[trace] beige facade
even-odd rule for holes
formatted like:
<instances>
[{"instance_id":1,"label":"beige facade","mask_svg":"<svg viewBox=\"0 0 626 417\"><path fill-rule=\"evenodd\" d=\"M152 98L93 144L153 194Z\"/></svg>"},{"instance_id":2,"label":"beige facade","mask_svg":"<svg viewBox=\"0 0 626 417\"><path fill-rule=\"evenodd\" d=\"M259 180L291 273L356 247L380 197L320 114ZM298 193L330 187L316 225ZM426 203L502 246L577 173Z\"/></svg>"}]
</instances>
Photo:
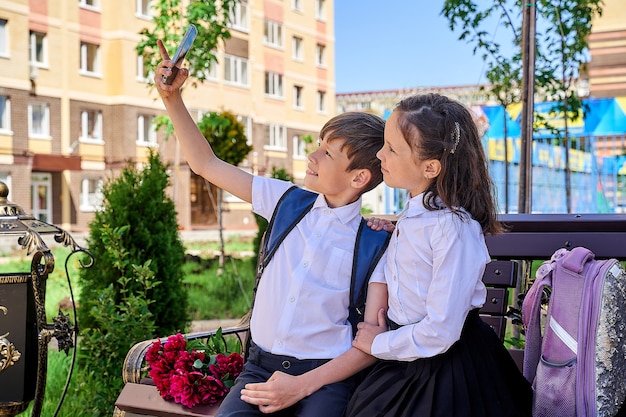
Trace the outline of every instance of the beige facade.
<instances>
[{"instance_id":1,"label":"beige facade","mask_svg":"<svg viewBox=\"0 0 626 417\"><path fill-rule=\"evenodd\" d=\"M214 223L215 215L204 183L190 171L173 138L166 141L162 133L152 131L151 120L164 112L162 103L143 77L135 48L140 40L139 31L152 25L148 0L6 0L0 3L0 179L10 186L9 199L37 217L71 230L86 229L99 202L98 186L115 175L130 161L141 165L151 148L157 148L165 161L172 164L172 184L170 192L176 203L180 228L187 229ZM182 93L192 115L198 118L206 112L227 110L239 116L254 149L241 168L261 175L271 172L273 167L284 168L298 180L303 178L306 165L303 136L316 136L324 123L335 114L333 1L329 0L251 0L239 3L239 18L231 27L231 37L217 52L219 62L212 78L194 88L188 85ZM224 223L231 228L254 223L248 204L226 196ZM225 74L225 61L247 67L247 71Z\"/></svg>"},{"instance_id":2,"label":"beige facade","mask_svg":"<svg viewBox=\"0 0 626 417\"><path fill-rule=\"evenodd\" d=\"M603 11L602 16L593 23L592 33L589 39L589 46L591 54L591 60L587 67L588 74L590 95L594 97L615 97L626 96L626 3L622 0L604 0L602 5Z\"/></svg>"}]
</instances>

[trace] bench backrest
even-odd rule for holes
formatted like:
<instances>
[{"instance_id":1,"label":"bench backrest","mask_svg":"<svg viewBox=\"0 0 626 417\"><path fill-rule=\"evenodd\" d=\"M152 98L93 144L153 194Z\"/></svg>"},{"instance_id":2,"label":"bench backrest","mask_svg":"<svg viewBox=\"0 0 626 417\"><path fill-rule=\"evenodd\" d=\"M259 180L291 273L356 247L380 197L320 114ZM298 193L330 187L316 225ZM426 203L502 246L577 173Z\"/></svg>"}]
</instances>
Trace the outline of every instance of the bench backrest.
<instances>
[{"instance_id":1,"label":"bench backrest","mask_svg":"<svg viewBox=\"0 0 626 417\"><path fill-rule=\"evenodd\" d=\"M547 260L559 248L571 248L582 245L594 252L597 258L614 258L626 262L626 214L506 214L499 217L507 225L509 230L501 235L485 237L492 260L485 270L483 281L488 288L487 304L481 309L481 318L493 327L500 339L504 341L507 319L509 290L515 288L520 278L520 269L517 260Z\"/></svg>"}]
</instances>

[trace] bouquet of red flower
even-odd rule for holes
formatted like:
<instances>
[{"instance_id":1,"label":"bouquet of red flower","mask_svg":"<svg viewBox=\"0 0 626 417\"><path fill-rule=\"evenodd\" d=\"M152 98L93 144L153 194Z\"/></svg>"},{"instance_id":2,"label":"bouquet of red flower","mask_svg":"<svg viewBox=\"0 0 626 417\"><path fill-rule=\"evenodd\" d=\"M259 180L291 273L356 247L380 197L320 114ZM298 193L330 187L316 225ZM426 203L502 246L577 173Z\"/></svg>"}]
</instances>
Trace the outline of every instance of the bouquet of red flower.
<instances>
[{"instance_id":1,"label":"bouquet of red flower","mask_svg":"<svg viewBox=\"0 0 626 417\"><path fill-rule=\"evenodd\" d=\"M205 342L201 340L187 341L181 333L169 337L164 344L157 340L149 348L146 353L146 359L150 367L149 373L162 397L167 400L172 400L190 408L198 404L214 404L226 395L243 368L243 358L239 352L228 352L226 344L222 337L222 330L220 327L215 335L208 338Z\"/></svg>"}]
</instances>

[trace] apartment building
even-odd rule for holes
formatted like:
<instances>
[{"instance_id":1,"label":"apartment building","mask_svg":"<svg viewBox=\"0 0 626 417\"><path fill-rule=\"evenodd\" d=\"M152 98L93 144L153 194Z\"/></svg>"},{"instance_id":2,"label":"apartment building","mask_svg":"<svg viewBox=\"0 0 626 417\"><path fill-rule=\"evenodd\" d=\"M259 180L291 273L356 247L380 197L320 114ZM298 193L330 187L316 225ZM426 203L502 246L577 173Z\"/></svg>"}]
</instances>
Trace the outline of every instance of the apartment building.
<instances>
[{"instance_id":1,"label":"apartment building","mask_svg":"<svg viewBox=\"0 0 626 417\"><path fill-rule=\"evenodd\" d=\"M626 96L626 3L622 0L605 0L602 5L603 11L602 16L594 21L591 35L588 40L591 58L587 68L587 74L590 96L601 98Z\"/></svg>"},{"instance_id":2,"label":"apartment building","mask_svg":"<svg viewBox=\"0 0 626 417\"><path fill-rule=\"evenodd\" d=\"M162 132L156 132L152 120L165 111L156 91L150 88L142 62L135 49L140 39L139 31L152 25L150 0L4 0L0 5L0 181L9 184L11 200L36 217L71 230L85 230L101 202L100 186L130 162L139 166L146 161L149 150L157 148L163 160L171 164L171 195L177 206L180 227L186 229L215 223L215 212L204 181L191 172L180 152L174 138L166 140ZM247 0L237 4L230 26L231 37L217 50L218 64L211 69L211 78L194 88L187 86L182 94L193 117L200 118L205 112L227 110L238 116L254 149L241 168L263 175L275 168L283 168L301 182L306 168L304 135L316 137L323 124L335 113L333 0ZM249 205L231 196L226 196L224 224L234 227L254 223ZM214 195L216 187L208 187Z\"/></svg>"}]
</instances>

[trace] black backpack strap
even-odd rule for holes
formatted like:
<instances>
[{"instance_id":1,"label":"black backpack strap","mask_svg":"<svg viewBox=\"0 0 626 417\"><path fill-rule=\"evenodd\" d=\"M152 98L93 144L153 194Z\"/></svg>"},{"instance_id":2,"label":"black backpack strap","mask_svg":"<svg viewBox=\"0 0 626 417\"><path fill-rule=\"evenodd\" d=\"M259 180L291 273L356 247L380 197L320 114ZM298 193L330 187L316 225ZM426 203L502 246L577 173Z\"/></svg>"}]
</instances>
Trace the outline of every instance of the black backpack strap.
<instances>
[{"instance_id":1,"label":"black backpack strap","mask_svg":"<svg viewBox=\"0 0 626 417\"><path fill-rule=\"evenodd\" d=\"M356 325L363 320L367 292L368 282L370 277L388 245L391 234L383 230L376 231L367 226L367 220L361 219L356 239L353 260L350 295L349 320L353 328L353 334L356 334Z\"/></svg>"}]
</instances>

